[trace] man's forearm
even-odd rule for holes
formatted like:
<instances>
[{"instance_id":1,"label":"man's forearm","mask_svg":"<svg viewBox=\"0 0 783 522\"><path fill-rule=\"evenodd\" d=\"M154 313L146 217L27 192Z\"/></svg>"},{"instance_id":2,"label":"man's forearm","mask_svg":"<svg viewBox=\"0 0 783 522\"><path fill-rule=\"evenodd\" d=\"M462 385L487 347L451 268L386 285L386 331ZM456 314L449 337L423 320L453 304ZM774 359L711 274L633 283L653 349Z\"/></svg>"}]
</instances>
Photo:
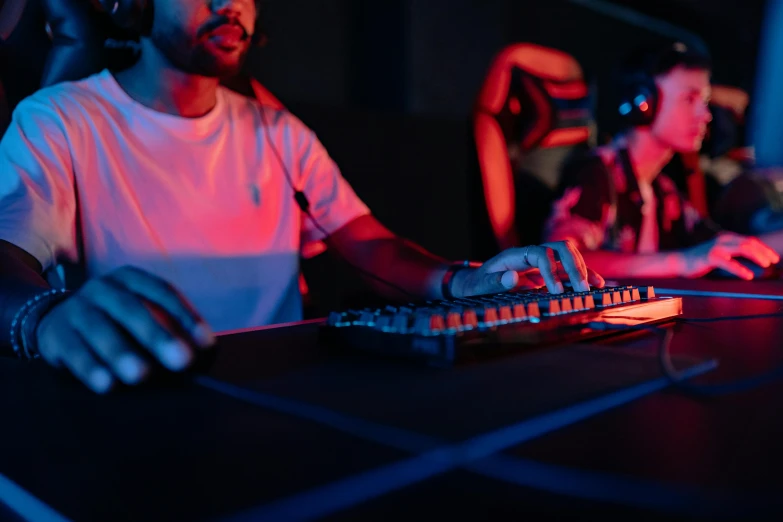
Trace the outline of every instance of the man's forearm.
<instances>
[{"instance_id":1,"label":"man's forearm","mask_svg":"<svg viewBox=\"0 0 783 522\"><path fill-rule=\"evenodd\" d=\"M0 241L0 354L10 354L10 329L12 321L17 311L32 297L51 287L42 276L37 261L25 251L4 241Z\"/></svg>"},{"instance_id":2,"label":"man's forearm","mask_svg":"<svg viewBox=\"0 0 783 522\"><path fill-rule=\"evenodd\" d=\"M451 263L392 233L371 215L366 215L355 219L330 235L326 241L330 250L364 272L361 276L372 286L374 291L386 298L395 300L438 299L442 297L441 284L444 276Z\"/></svg>"},{"instance_id":3,"label":"man's forearm","mask_svg":"<svg viewBox=\"0 0 783 522\"><path fill-rule=\"evenodd\" d=\"M664 252L648 254L624 253L599 250L594 251L582 251L583 257L588 267L596 271L604 277L617 278L643 277L654 278L665 278L682 276L684 272L684 264L683 255L679 252Z\"/></svg>"},{"instance_id":4,"label":"man's forearm","mask_svg":"<svg viewBox=\"0 0 783 522\"><path fill-rule=\"evenodd\" d=\"M354 250L350 262L371 275L362 274L375 291L387 298L396 300L427 299L438 299L442 297L441 282L450 263L434 255L403 239L395 237L368 240L359 251Z\"/></svg>"}]
</instances>

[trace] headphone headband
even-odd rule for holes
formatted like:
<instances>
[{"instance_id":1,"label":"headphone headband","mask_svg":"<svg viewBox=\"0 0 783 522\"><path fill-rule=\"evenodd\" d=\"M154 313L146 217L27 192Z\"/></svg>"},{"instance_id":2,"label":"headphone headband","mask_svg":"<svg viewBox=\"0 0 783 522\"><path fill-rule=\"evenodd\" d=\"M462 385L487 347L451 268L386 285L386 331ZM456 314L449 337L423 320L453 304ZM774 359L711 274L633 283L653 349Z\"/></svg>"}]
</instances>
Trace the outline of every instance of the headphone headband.
<instances>
[{"instance_id":1,"label":"headphone headband","mask_svg":"<svg viewBox=\"0 0 783 522\"><path fill-rule=\"evenodd\" d=\"M624 64L620 82L621 94L617 108L624 124L629 127L647 126L653 123L658 110L660 98L658 86L655 81L655 77L664 72L672 69L688 52L688 48L683 42L676 42L662 48L652 49L645 49L636 53Z\"/></svg>"}]
</instances>

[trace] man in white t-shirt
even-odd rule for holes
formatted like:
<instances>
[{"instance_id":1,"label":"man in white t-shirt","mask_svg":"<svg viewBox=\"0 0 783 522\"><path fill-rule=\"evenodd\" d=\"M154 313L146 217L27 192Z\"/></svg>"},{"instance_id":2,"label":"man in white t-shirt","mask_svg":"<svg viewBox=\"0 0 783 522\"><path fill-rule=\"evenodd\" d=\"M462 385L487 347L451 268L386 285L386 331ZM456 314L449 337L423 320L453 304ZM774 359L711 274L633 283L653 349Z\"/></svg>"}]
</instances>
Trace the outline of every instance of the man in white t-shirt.
<instances>
[{"instance_id":1,"label":"man in white t-shirt","mask_svg":"<svg viewBox=\"0 0 783 522\"><path fill-rule=\"evenodd\" d=\"M299 253L321 241L363 272L383 296L408 299L474 295L507 290L528 281L532 271L552 292L563 292L563 279L582 291L604 281L586 267L578 251L567 242L509 250L477 267L448 263L397 237L380 224L356 195L311 130L287 111L270 109L218 86L220 77L238 72L250 42L257 12L252 1L235 0L198 1L156 0L153 19L141 42L141 58L133 67L115 74L105 71L82 80L45 88L20 103L0 147L0 303L2 340L19 355L42 356L48 363L65 367L96 392L106 392L117 382L139 384L150 374L154 359L173 372L189 367L197 351L213 345L213 332L298 320L302 313L297 281ZM72 293L62 293L43 278L62 263L79 267L88 281Z\"/></svg>"},{"instance_id":2,"label":"man in white t-shirt","mask_svg":"<svg viewBox=\"0 0 783 522\"><path fill-rule=\"evenodd\" d=\"M681 43L637 50L623 65L619 88L622 93L618 108L627 128L615 141L568 165L562 174L560 199L556 200L546 226L545 236L550 241L571 240L579 247L589 265L608 277L699 277L715 269L722 269L744 279L753 279L753 272L734 258L741 257L766 268L779 261L779 255L758 239L724 232L700 215L678 191L673 181L660 172L676 152L699 151L711 116L708 105L710 93L710 66L708 57L688 49Z\"/></svg>"}]
</instances>

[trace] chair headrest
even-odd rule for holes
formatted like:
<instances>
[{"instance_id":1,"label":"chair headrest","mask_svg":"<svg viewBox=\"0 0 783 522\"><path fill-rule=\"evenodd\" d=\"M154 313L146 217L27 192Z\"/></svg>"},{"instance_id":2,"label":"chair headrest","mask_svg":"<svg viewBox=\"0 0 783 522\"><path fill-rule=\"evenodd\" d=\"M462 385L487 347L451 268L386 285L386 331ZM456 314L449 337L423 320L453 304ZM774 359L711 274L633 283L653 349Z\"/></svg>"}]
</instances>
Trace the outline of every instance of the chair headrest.
<instances>
[{"instance_id":1,"label":"chair headrest","mask_svg":"<svg viewBox=\"0 0 783 522\"><path fill-rule=\"evenodd\" d=\"M476 110L491 114L497 119L509 145L514 144L525 151L535 148L545 148L572 145L588 141L590 134L590 127L593 121L591 97L580 66L574 58L564 52L533 44L524 43L508 46L495 57L478 96Z\"/></svg>"},{"instance_id":2,"label":"chair headrest","mask_svg":"<svg viewBox=\"0 0 783 522\"><path fill-rule=\"evenodd\" d=\"M25 9L27 0L0 0L0 42L7 40L19 23L20 20Z\"/></svg>"},{"instance_id":3,"label":"chair headrest","mask_svg":"<svg viewBox=\"0 0 783 522\"><path fill-rule=\"evenodd\" d=\"M110 61L109 52L105 45L107 38L118 37L119 29L112 26L107 15L97 10L92 2L85 0L43 0L47 20L53 44L47 59L47 63L40 85L45 86L64 81L78 80L98 72L108 66Z\"/></svg>"},{"instance_id":4,"label":"chair headrest","mask_svg":"<svg viewBox=\"0 0 783 522\"><path fill-rule=\"evenodd\" d=\"M712 115L712 120L708 128L708 132L702 147L702 151L707 153L710 157L715 158L726 155L733 149L743 145L745 128L745 115L749 102L749 96L747 92L739 88L723 85L712 85L712 98L710 102L710 108Z\"/></svg>"}]
</instances>

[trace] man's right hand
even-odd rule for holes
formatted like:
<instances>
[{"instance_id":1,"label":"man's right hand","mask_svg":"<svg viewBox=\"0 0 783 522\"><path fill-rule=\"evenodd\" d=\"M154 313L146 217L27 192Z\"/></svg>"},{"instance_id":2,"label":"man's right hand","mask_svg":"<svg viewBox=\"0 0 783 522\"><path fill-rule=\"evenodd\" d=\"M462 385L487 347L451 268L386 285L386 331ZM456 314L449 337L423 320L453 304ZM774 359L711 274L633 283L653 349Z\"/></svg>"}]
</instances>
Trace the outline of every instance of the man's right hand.
<instances>
[{"instance_id":1,"label":"man's right hand","mask_svg":"<svg viewBox=\"0 0 783 522\"><path fill-rule=\"evenodd\" d=\"M734 257L743 257L764 268L779 262L780 258L776 252L757 238L725 232L720 234L713 239L695 246L682 252L684 269L683 275L687 277L700 277L716 269L722 269L745 280L750 280L754 277L753 272L735 260Z\"/></svg>"},{"instance_id":2,"label":"man's right hand","mask_svg":"<svg viewBox=\"0 0 783 522\"><path fill-rule=\"evenodd\" d=\"M64 365L82 382L98 393L106 393L118 379L128 385L138 384L148 376L156 362L171 371L180 371L188 367L193 360L197 349L206 349L214 344L214 336L211 330L187 301L168 283L140 269L124 267L102 277L91 280L71 296L44 315L36 329L38 351L44 359L54 366Z\"/></svg>"}]
</instances>

